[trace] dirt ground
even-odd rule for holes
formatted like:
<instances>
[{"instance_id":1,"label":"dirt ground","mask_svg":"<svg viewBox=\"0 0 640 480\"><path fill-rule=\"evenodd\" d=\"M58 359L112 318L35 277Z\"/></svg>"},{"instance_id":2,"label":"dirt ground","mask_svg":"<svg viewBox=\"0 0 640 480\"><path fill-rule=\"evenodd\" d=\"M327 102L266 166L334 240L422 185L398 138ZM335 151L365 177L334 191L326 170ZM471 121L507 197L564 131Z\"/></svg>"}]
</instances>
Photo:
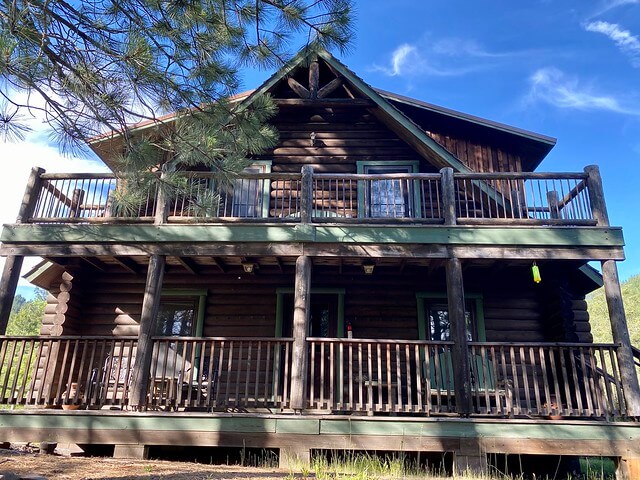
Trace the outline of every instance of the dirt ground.
<instances>
[{"instance_id":1,"label":"dirt ground","mask_svg":"<svg viewBox=\"0 0 640 480\"><path fill-rule=\"evenodd\" d=\"M49 455L11 450L0 450L0 475L9 472L19 475L39 475L51 480L91 480L95 479L126 480L222 480L240 479L265 480L283 479L290 475L288 471L276 469L266 469L249 467L209 465L183 462L175 462L155 460L132 460L91 457L69 457L57 455Z\"/></svg>"}]
</instances>

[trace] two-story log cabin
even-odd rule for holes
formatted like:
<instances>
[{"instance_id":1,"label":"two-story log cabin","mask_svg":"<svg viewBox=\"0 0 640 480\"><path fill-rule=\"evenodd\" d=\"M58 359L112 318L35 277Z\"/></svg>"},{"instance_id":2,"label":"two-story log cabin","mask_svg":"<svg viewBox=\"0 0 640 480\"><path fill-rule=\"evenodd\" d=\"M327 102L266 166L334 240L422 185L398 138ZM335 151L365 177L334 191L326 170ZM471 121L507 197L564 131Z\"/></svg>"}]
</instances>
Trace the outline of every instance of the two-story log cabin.
<instances>
[{"instance_id":1,"label":"two-story log cabin","mask_svg":"<svg viewBox=\"0 0 640 480\"><path fill-rule=\"evenodd\" d=\"M151 194L136 216L117 216L110 207L110 195L118 186L114 174L49 174L34 168L16 223L3 226L1 254L8 257L0 289L0 326L5 328L23 256L42 256L46 261L27 275L31 282L49 292L40 338L1 337L0 403L17 407L0 411L0 439L115 445L116 455L143 454L153 445L242 446L280 449L282 460L293 455L307 459L314 449L363 449L452 452L457 467L484 468L489 453L612 455L632 460L640 457L640 396L615 263L624 258L621 227L610 227L597 166L577 173L539 173L533 172L554 145L554 139L371 88L329 53L299 54L257 90L235 99L243 107L268 92L280 110L272 120L281 135L277 146L263 154L228 188L220 190L207 172L184 173L193 191L174 199ZM584 295L605 284L614 344L593 344ZM121 148L117 133L93 140L90 145L109 166ZM202 214L191 207L202 192L217 195L216 209ZM602 262L602 277L586 263L590 261Z\"/></svg>"}]
</instances>

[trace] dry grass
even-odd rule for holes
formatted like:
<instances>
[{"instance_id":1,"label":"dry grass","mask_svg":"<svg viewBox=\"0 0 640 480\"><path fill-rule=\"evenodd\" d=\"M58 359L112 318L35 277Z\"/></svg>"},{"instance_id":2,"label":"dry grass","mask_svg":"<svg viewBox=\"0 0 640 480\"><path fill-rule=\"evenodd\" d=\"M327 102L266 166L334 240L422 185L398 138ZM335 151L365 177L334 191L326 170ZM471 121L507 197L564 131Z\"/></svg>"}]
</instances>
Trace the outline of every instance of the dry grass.
<instances>
[{"instance_id":1,"label":"dry grass","mask_svg":"<svg viewBox=\"0 0 640 480\"><path fill-rule=\"evenodd\" d=\"M0 472L12 472L18 474L39 474L50 480L91 480L95 479L110 480L220 480L242 479L267 480L286 478L289 472L285 470L232 466L207 465L185 462L134 460L90 457L66 457L55 455L47 455L9 451L0 451Z\"/></svg>"}]
</instances>

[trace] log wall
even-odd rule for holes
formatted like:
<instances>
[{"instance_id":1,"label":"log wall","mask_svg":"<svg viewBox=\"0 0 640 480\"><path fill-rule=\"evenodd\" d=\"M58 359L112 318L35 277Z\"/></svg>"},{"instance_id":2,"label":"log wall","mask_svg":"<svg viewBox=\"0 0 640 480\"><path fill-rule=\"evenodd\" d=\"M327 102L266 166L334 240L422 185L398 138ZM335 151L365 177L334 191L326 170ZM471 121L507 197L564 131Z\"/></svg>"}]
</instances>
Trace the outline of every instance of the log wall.
<instances>
[{"instance_id":1,"label":"log wall","mask_svg":"<svg viewBox=\"0 0 640 480\"><path fill-rule=\"evenodd\" d=\"M484 280L489 273L484 269L470 269L465 274L465 292L483 295L486 341L515 342L564 341L591 341L585 298L566 290L565 302L558 300L555 288L532 284L528 267L505 270L499 275L494 275L491 282ZM441 293L445 301L446 290L442 268L429 276L425 268L411 267L399 274L396 267L379 266L373 276L366 276L356 270L340 275L335 267L318 267L312 277L312 288L341 288L345 290L344 318L346 323L351 323L355 338L418 339L416 292ZM285 269L285 273L263 272L253 275L229 272L225 274L211 270L198 275L167 272L164 283L164 290L207 290L204 336L274 336L276 325L276 288L294 288L293 272ZM75 275L83 290L72 290L65 315L74 315L64 321L62 334L107 335L122 336L137 335L144 287L144 276L129 274L79 274ZM48 334L57 308L60 304L54 292L49 297L43 321L42 334ZM576 333L559 335L558 319L563 319L563 331Z\"/></svg>"}]
</instances>

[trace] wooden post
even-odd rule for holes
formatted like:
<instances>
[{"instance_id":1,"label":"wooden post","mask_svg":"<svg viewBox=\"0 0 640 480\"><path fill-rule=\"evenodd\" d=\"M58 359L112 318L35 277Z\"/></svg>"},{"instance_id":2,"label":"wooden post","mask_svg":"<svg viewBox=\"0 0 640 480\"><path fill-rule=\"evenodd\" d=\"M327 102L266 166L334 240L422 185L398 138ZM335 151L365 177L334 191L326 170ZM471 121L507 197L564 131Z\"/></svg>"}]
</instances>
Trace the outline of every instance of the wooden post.
<instances>
[{"instance_id":1,"label":"wooden post","mask_svg":"<svg viewBox=\"0 0 640 480\"><path fill-rule=\"evenodd\" d=\"M464 293L461 263L457 257L446 260L446 275L448 306L448 315L450 324L451 338L454 342L452 349L452 359L454 375L454 386L457 412L461 415L466 416L470 414L472 409L471 400L471 382L469 356L466 329Z\"/></svg>"},{"instance_id":2,"label":"wooden post","mask_svg":"<svg viewBox=\"0 0 640 480\"><path fill-rule=\"evenodd\" d=\"M609 221L601 178L598 166L594 165L589 165L583 170L588 174L587 183L587 189L593 217L599 226L609 226Z\"/></svg>"},{"instance_id":3,"label":"wooden post","mask_svg":"<svg viewBox=\"0 0 640 480\"><path fill-rule=\"evenodd\" d=\"M620 286L617 267L614 260L602 261L602 271L605 293L612 331L613 341L620 345L617 349L617 358L627 409L627 414L631 417L640 418L640 388L634 364L634 360Z\"/></svg>"},{"instance_id":4,"label":"wooden post","mask_svg":"<svg viewBox=\"0 0 640 480\"><path fill-rule=\"evenodd\" d=\"M311 223L312 219L313 203L313 167L306 165L302 167L300 208L301 210L300 215L302 223Z\"/></svg>"},{"instance_id":5,"label":"wooden post","mask_svg":"<svg viewBox=\"0 0 640 480\"><path fill-rule=\"evenodd\" d=\"M10 255L6 257L5 263L0 281L0 334L4 336L10 315L14 297L23 263L23 256ZM41 176L46 170L34 167L31 171L27 183L18 215L16 219L17 224L22 223L32 217L39 194L41 185Z\"/></svg>"},{"instance_id":6,"label":"wooden post","mask_svg":"<svg viewBox=\"0 0 640 480\"><path fill-rule=\"evenodd\" d=\"M319 64L317 60L311 62L309 69L309 90L311 99L315 99L318 97L319 79Z\"/></svg>"},{"instance_id":7,"label":"wooden post","mask_svg":"<svg viewBox=\"0 0 640 480\"><path fill-rule=\"evenodd\" d=\"M440 170L441 175L442 193L443 211L444 225L456 225L455 189L454 172L451 167L447 167Z\"/></svg>"},{"instance_id":8,"label":"wooden post","mask_svg":"<svg viewBox=\"0 0 640 480\"><path fill-rule=\"evenodd\" d=\"M548 191L547 194L547 198L549 209L550 215L550 219L559 219L560 217L559 200L559 196L557 191Z\"/></svg>"},{"instance_id":9,"label":"wooden post","mask_svg":"<svg viewBox=\"0 0 640 480\"><path fill-rule=\"evenodd\" d=\"M84 199L85 191L81 189L74 189L72 195L71 207L70 212L70 218L76 218L80 215L81 211L80 207Z\"/></svg>"},{"instance_id":10,"label":"wooden post","mask_svg":"<svg viewBox=\"0 0 640 480\"><path fill-rule=\"evenodd\" d=\"M153 343L151 337L155 334L156 320L158 315L164 271L166 260L165 256L159 255L151 255L147 276L140 320L136 356L132 374L130 406L143 411L146 406L147 393L149 386L153 349Z\"/></svg>"},{"instance_id":11,"label":"wooden post","mask_svg":"<svg viewBox=\"0 0 640 480\"><path fill-rule=\"evenodd\" d=\"M10 315L14 297L23 263L23 256L10 255L6 258L0 282L0 336L5 334Z\"/></svg>"},{"instance_id":12,"label":"wooden post","mask_svg":"<svg viewBox=\"0 0 640 480\"><path fill-rule=\"evenodd\" d=\"M310 295L312 263L310 257L304 255L297 258L296 265L294 296L293 337L291 378L291 408L297 411L305 409L307 386L307 374L308 354L306 338L309 326L310 308Z\"/></svg>"},{"instance_id":13,"label":"wooden post","mask_svg":"<svg viewBox=\"0 0 640 480\"><path fill-rule=\"evenodd\" d=\"M156 206L154 218L154 224L159 225L163 224L167 222L168 214L168 199L166 194L166 190L165 183L166 173L163 171L160 176L160 181L159 179L156 200Z\"/></svg>"},{"instance_id":14,"label":"wooden post","mask_svg":"<svg viewBox=\"0 0 640 480\"><path fill-rule=\"evenodd\" d=\"M634 360L618 275L617 265L614 260L606 260L601 263L605 293L614 343L618 343L617 357L627 408L627 414L632 417L640 418L640 388L634 364ZM593 215L599 226L609 226L609 221L599 169L596 165L585 166L585 171L588 175L587 182L587 187Z\"/></svg>"}]
</instances>

